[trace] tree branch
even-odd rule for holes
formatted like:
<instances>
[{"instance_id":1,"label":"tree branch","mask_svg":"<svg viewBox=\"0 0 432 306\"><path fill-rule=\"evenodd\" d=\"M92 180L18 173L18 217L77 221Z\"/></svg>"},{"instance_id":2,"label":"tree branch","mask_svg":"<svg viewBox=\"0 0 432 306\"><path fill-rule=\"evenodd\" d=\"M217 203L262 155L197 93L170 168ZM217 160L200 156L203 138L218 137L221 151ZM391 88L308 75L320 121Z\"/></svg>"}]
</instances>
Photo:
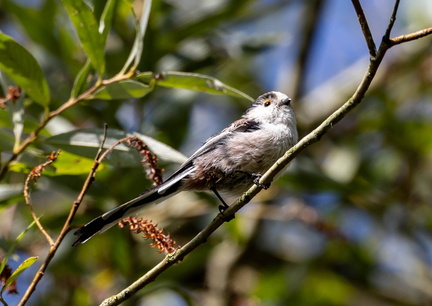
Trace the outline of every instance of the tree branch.
<instances>
[{"instance_id":1,"label":"tree branch","mask_svg":"<svg viewBox=\"0 0 432 306\"><path fill-rule=\"evenodd\" d=\"M97 169L100 164L101 152L104 145L106 139L106 135L107 127L105 126L104 136L99 147L97 154L94 161L93 166L85 182L80 193L77 198L74 202L67 218L59 235L54 243L51 242L50 246L49 251L45 260L34 277L32 281L27 290L20 301L18 305L21 306L25 305L28 300L31 296L35 290L37 285L44 275L45 272L51 261L55 255L59 247L66 235L70 230L70 225L84 197L91 185L94 179Z\"/></svg>"},{"instance_id":2,"label":"tree branch","mask_svg":"<svg viewBox=\"0 0 432 306\"><path fill-rule=\"evenodd\" d=\"M313 143L317 142L336 124L358 105L361 103L376 74L381 62L387 51L394 45L422 37L432 33L432 29L427 29L408 35L407 38L397 37L392 45L393 40L389 40L383 39L377 52L365 17L361 9L360 3L356 0L352 0L353 4L356 9L369 50L371 56L369 65L361 82L354 93L351 98L332 114L310 133L304 137L294 146L289 150L262 176L259 182L261 186L271 183L275 176L280 172L301 152ZM105 306L112 305L117 305L126 300L148 284L154 281L163 272L176 263L180 262L187 255L200 245L207 241L208 237L228 219L249 202L256 195L262 190L258 185L253 185L249 190L240 197L237 201L224 211L224 215L218 214L214 220L183 247L177 251L166 256L161 262L132 284L117 294L103 301L101 305ZM396 0L395 6L386 31L386 35L390 35L394 23L399 1Z\"/></svg>"},{"instance_id":3,"label":"tree branch","mask_svg":"<svg viewBox=\"0 0 432 306\"><path fill-rule=\"evenodd\" d=\"M54 256L59 246L68 232L70 231L70 226L75 215L84 197L94 180L98 168L108 154L112 152L116 146L125 142L131 144L130 142L139 142L140 140L141 147L135 146L135 148L143 148L145 145L138 137L126 137L119 140L104 151L103 150L107 135L107 126L105 123L104 130L104 134L98 150L91 170L85 182L84 183L80 193L74 202L64 226L55 242L50 238L38 221L34 215L34 218L40 229L47 236L47 238L50 243L50 249L45 261L40 268L19 304L20 305L24 305L36 288L37 284L41 279L50 262ZM155 164L148 161L149 167L154 170ZM155 182L162 179L153 174ZM34 214L31 208L32 215Z\"/></svg>"},{"instance_id":4,"label":"tree branch","mask_svg":"<svg viewBox=\"0 0 432 306\"><path fill-rule=\"evenodd\" d=\"M393 28L394 24L396 20L396 17L400 1L401 0L395 0L395 4L393 8L392 14L390 18L389 23L383 38L383 41L389 41L390 39L391 32ZM382 43L380 47L382 47L383 44Z\"/></svg>"},{"instance_id":5,"label":"tree branch","mask_svg":"<svg viewBox=\"0 0 432 306\"><path fill-rule=\"evenodd\" d=\"M254 184L241 198L224 211L224 216L218 214L214 220L188 243L176 252L168 255L161 262L135 282L119 293L105 300L100 306L118 305L122 302L153 281L163 272L176 263L182 261L184 257L200 245L204 243L211 234L224 223L224 219L228 219L249 202L254 196L260 192L261 188ZM369 72L365 74L365 77L353 97L349 100L339 109L335 112L317 128L305 137L296 145L288 151L262 176L260 183L264 185L270 183L276 174L280 172L289 162L308 146L317 141L335 124L339 121L352 109L361 101L375 74L378 64L374 68L371 64L368 70Z\"/></svg>"},{"instance_id":6,"label":"tree branch","mask_svg":"<svg viewBox=\"0 0 432 306\"><path fill-rule=\"evenodd\" d=\"M25 180L23 192L26 205L27 205L34 221L41 232L46 238L50 246L54 246L54 242L51 237L41 224L33 209L33 206L30 197L30 182L33 181L36 185L36 180L41 176L46 167L54 162L57 158L61 150L53 152L47 156L48 161L41 164L32 169Z\"/></svg>"},{"instance_id":7,"label":"tree branch","mask_svg":"<svg viewBox=\"0 0 432 306\"><path fill-rule=\"evenodd\" d=\"M352 0L352 3L357 14L363 34L365 38L366 42L369 52L370 55L373 59L376 55L376 48L370 28L369 28L367 20L359 0Z\"/></svg>"},{"instance_id":8,"label":"tree branch","mask_svg":"<svg viewBox=\"0 0 432 306\"><path fill-rule=\"evenodd\" d=\"M117 294L109 298L102 302L101 306L118 305L133 295L148 284L152 282L163 272L176 263L182 261L184 257L190 253L200 245L207 241L208 237L228 219L244 206L251 201L252 198L260 192L262 188L254 184L249 190L240 197L237 201L224 211L224 214L218 214L212 222L184 246L177 251L166 256L161 262L132 284ZM352 97L341 107L330 116L318 127L302 139L294 146L289 150L264 174L260 180L260 186L263 186L270 183L276 175L286 167L290 161L294 159L298 154L310 145L318 141L331 127L342 119L351 110L362 101L365 93L369 87L378 68L380 61L371 61L368 69L360 85Z\"/></svg>"},{"instance_id":9,"label":"tree branch","mask_svg":"<svg viewBox=\"0 0 432 306\"><path fill-rule=\"evenodd\" d=\"M393 46L403 43L419 39L428 35L432 34L432 27L424 29L423 29L409 34L397 36L397 37L390 39L390 45Z\"/></svg>"},{"instance_id":10,"label":"tree branch","mask_svg":"<svg viewBox=\"0 0 432 306\"><path fill-rule=\"evenodd\" d=\"M13 151L12 155L4 164L0 171L0 180L2 180L8 171L10 163L17 159L19 155L23 153L26 148L36 140L39 136L39 134L52 119L71 107L85 100L90 98L97 90L104 86L125 80L132 78L134 75L130 73L125 74L119 74L109 79L98 82L86 91L77 97L71 98L63 104L57 109L48 113L45 117L39 124L37 128L27 136L19 146Z\"/></svg>"}]
</instances>

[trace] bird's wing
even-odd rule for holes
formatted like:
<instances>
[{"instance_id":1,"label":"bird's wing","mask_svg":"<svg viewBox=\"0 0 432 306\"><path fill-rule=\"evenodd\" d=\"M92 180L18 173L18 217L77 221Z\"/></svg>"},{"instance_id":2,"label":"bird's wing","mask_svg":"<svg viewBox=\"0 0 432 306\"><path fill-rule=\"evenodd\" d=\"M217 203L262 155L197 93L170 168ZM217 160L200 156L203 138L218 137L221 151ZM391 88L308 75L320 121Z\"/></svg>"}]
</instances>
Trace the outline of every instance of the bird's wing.
<instances>
[{"instance_id":1,"label":"bird's wing","mask_svg":"<svg viewBox=\"0 0 432 306\"><path fill-rule=\"evenodd\" d=\"M194 171L193 163L194 159L204 154L213 150L218 146L224 144L229 137L235 132L251 132L259 129L259 123L256 121L248 120L244 118L241 118L230 125L219 133L207 139L205 143L181 165L179 169L170 176L165 182L158 190L158 194L164 194L171 186L175 184Z\"/></svg>"},{"instance_id":2,"label":"bird's wing","mask_svg":"<svg viewBox=\"0 0 432 306\"><path fill-rule=\"evenodd\" d=\"M212 150L219 145L223 144L234 132L251 132L259 128L259 123L255 121L248 120L244 118L241 118L230 125L219 133L207 139L203 146L198 149L184 164L188 163L187 162Z\"/></svg>"}]
</instances>

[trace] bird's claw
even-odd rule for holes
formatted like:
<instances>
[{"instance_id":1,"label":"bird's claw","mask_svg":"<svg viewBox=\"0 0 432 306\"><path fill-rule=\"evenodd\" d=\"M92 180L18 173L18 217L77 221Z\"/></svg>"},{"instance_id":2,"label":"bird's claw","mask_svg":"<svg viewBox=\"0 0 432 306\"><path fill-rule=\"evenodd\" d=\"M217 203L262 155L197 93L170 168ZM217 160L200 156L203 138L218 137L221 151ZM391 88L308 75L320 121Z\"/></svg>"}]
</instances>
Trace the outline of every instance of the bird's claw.
<instances>
[{"instance_id":1,"label":"bird's claw","mask_svg":"<svg viewBox=\"0 0 432 306\"><path fill-rule=\"evenodd\" d=\"M221 215L222 215L221 218L223 221L228 222L234 219L235 217L235 215L233 214L230 216L225 215L224 211L228 208L230 207L225 203L222 204L224 205L219 205L218 208Z\"/></svg>"},{"instance_id":2,"label":"bird's claw","mask_svg":"<svg viewBox=\"0 0 432 306\"><path fill-rule=\"evenodd\" d=\"M266 190L270 187L270 183L264 184L263 184L259 182L262 176L262 174L258 173L254 173L246 171L238 170L235 171L239 172L244 173L248 175L253 179L253 183L259 187L265 190Z\"/></svg>"},{"instance_id":3,"label":"bird's claw","mask_svg":"<svg viewBox=\"0 0 432 306\"><path fill-rule=\"evenodd\" d=\"M260 180L262 176L261 174L253 173L251 174L254 179L253 178L253 183L259 187L265 190L266 190L270 187L270 183L264 184L260 183Z\"/></svg>"}]
</instances>

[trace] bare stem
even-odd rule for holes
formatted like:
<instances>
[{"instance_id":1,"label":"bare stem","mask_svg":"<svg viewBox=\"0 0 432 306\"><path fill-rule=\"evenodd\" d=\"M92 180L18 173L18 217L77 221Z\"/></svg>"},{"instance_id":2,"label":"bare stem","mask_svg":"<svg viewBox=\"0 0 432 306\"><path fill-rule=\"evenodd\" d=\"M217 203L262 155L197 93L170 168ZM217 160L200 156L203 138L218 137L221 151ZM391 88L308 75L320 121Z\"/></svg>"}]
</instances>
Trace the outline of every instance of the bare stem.
<instances>
[{"instance_id":1,"label":"bare stem","mask_svg":"<svg viewBox=\"0 0 432 306\"><path fill-rule=\"evenodd\" d=\"M376 55L376 48L370 28L369 28L367 20L359 0L352 0L352 3L357 14L363 34L365 38L366 42L369 52L370 55L373 59Z\"/></svg>"},{"instance_id":2,"label":"bare stem","mask_svg":"<svg viewBox=\"0 0 432 306\"><path fill-rule=\"evenodd\" d=\"M93 166L84 184L80 193L77 198L74 202L67 218L60 233L55 242L50 245L49 251L45 260L34 277L31 283L18 305L25 305L28 300L32 294L35 290L37 285L42 278L45 272L51 261L55 255L61 243L67 234L70 230L70 225L84 197L91 185L94 179L97 169L100 164L100 153L104 145L106 138L106 125L105 130L104 136L102 140L96 157L94 161Z\"/></svg>"},{"instance_id":3,"label":"bare stem","mask_svg":"<svg viewBox=\"0 0 432 306\"><path fill-rule=\"evenodd\" d=\"M390 18L389 23L383 38L383 41L389 41L390 39L391 32L393 28L394 24L396 20L396 17L400 1L401 0L395 0L395 3L393 9L392 14Z\"/></svg>"},{"instance_id":4,"label":"bare stem","mask_svg":"<svg viewBox=\"0 0 432 306\"><path fill-rule=\"evenodd\" d=\"M37 226L41 232L46 238L50 246L55 245L51 237L44 228L33 210L33 206L30 197L30 182L32 181L36 182L36 179L40 177L42 172L45 168L47 166L54 162L58 156L61 150L56 151L58 152L54 152L49 156L47 156L48 159L49 160L35 167L28 175L25 181L23 193L24 195L25 202L29 209L33 219Z\"/></svg>"},{"instance_id":5,"label":"bare stem","mask_svg":"<svg viewBox=\"0 0 432 306\"><path fill-rule=\"evenodd\" d=\"M428 35L432 34L432 27L428 27L430 28L423 29L416 32L404 35L403 35L390 39L390 43L392 47L393 46L403 43L419 39Z\"/></svg>"},{"instance_id":6,"label":"bare stem","mask_svg":"<svg viewBox=\"0 0 432 306\"><path fill-rule=\"evenodd\" d=\"M124 80L129 79L134 75L130 71L126 74L120 74L113 77L107 80L103 80L98 82L86 91L77 97L71 98L63 104L57 109L48 113L45 117L39 124L37 128L25 138L21 144L14 150L12 156L5 163L3 167L0 172L0 180L2 180L8 171L10 163L17 159L19 155L23 153L26 148L31 144L39 137L39 133L43 130L50 120L59 115L64 111L86 99L90 99L93 94L99 89L104 86Z\"/></svg>"}]
</instances>

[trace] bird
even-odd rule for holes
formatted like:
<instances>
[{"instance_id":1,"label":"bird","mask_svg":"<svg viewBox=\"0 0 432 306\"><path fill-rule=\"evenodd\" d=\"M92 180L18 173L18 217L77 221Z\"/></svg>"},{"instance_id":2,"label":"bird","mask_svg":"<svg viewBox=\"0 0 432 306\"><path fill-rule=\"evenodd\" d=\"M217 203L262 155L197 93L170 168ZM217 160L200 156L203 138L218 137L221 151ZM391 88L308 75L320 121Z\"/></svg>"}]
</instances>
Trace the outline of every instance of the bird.
<instances>
[{"instance_id":1,"label":"bird","mask_svg":"<svg viewBox=\"0 0 432 306\"><path fill-rule=\"evenodd\" d=\"M291 100L286 94L276 91L271 91L261 95L250 105L242 116L220 132L206 140L204 144L194 153L167 179L160 185L149 189L127 202L108 211L84 225L74 233L78 237L72 246L84 243L97 234L105 231L122 219L134 215L149 203L157 204L182 191L213 191L222 204L219 208L222 213L228 206L218 192L226 193L232 196L239 196L250 188L254 183L258 184L260 176L264 173L289 149L298 142L295 113L291 105Z\"/></svg>"}]
</instances>

